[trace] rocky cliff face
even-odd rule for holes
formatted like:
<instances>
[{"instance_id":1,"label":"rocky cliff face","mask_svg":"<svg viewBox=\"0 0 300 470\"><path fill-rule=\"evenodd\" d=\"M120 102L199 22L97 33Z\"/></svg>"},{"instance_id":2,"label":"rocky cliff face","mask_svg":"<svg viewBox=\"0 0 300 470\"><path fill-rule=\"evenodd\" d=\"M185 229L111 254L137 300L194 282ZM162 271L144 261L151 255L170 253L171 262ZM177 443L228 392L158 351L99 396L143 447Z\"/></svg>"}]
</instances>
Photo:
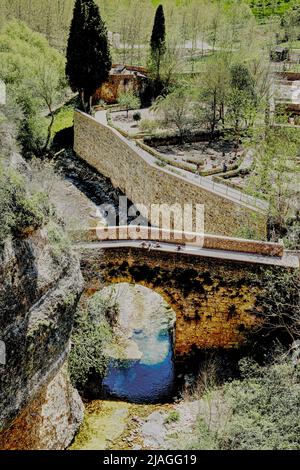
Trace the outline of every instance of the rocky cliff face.
<instances>
[{"instance_id":1,"label":"rocky cliff face","mask_svg":"<svg viewBox=\"0 0 300 470\"><path fill-rule=\"evenodd\" d=\"M0 249L0 339L2 346L2 354L0 360L0 449L63 449L70 443L82 419L83 407L79 397L70 385L65 365L76 304L82 289L82 279L77 259L50 239L46 227L33 233L26 239L9 238Z\"/></svg>"}]
</instances>

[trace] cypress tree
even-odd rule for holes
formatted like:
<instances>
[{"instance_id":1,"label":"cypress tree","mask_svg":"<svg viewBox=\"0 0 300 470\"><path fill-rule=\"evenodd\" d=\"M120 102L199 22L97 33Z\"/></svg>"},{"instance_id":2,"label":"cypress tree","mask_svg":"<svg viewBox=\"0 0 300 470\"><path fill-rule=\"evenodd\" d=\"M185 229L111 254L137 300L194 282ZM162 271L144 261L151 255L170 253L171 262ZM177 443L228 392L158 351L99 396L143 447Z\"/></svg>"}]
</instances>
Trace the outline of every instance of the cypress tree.
<instances>
[{"instance_id":1,"label":"cypress tree","mask_svg":"<svg viewBox=\"0 0 300 470\"><path fill-rule=\"evenodd\" d=\"M104 23L101 18L98 6L91 0L76 0L70 30L67 49L67 55L66 74L71 88L74 92L78 91L80 96L82 109L87 112L91 112L91 104L92 96L95 92L108 78L111 67L111 59L106 28Z\"/></svg>"},{"instance_id":2,"label":"cypress tree","mask_svg":"<svg viewBox=\"0 0 300 470\"><path fill-rule=\"evenodd\" d=\"M166 49L165 41L166 39L166 32L164 11L162 5L159 5L156 11L150 44L151 48L151 57L153 65L155 69L156 79L158 82L160 79L160 67L162 58L165 53Z\"/></svg>"}]
</instances>

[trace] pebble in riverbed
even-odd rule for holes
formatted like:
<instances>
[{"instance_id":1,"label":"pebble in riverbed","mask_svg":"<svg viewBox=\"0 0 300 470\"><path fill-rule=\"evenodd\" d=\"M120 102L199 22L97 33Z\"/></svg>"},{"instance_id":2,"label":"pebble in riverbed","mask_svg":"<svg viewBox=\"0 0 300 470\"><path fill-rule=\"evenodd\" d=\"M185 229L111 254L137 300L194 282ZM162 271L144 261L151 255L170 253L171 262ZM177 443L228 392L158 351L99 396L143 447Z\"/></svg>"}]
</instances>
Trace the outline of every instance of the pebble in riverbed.
<instances>
[{"instance_id":1,"label":"pebble in riverbed","mask_svg":"<svg viewBox=\"0 0 300 470\"><path fill-rule=\"evenodd\" d=\"M151 449L172 449L172 436L174 436L180 431L184 429L186 433L192 433L194 428L201 405L201 401L192 401L190 402L182 402L175 406L161 411L155 411L149 415L141 427L139 431L145 447ZM176 413L179 418L173 421L168 419L171 413Z\"/></svg>"},{"instance_id":2,"label":"pebble in riverbed","mask_svg":"<svg viewBox=\"0 0 300 470\"><path fill-rule=\"evenodd\" d=\"M160 448L164 445L167 430L164 425L165 415L159 411L155 411L148 417L146 422L142 425L141 430L142 435L144 442L145 447L153 449Z\"/></svg>"}]
</instances>

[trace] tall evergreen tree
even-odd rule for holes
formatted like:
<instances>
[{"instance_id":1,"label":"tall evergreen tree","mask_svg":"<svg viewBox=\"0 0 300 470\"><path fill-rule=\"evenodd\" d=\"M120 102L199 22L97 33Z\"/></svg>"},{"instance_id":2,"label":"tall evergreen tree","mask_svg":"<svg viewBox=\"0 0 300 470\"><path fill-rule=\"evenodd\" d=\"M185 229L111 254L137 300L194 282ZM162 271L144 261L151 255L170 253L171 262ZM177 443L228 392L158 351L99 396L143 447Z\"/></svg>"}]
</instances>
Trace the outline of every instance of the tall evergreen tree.
<instances>
[{"instance_id":1,"label":"tall evergreen tree","mask_svg":"<svg viewBox=\"0 0 300 470\"><path fill-rule=\"evenodd\" d=\"M159 5L156 11L150 44L151 48L151 52L152 66L154 67L155 77L155 81L160 81L160 70L162 58L166 51L166 43L165 45L166 37L166 32L164 11L162 5Z\"/></svg>"},{"instance_id":2,"label":"tall evergreen tree","mask_svg":"<svg viewBox=\"0 0 300 470\"><path fill-rule=\"evenodd\" d=\"M98 6L91 0L76 0L70 30L67 51L67 56L66 73L71 88L74 92L78 91L80 96L82 109L87 112L91 112L91 106L92 96L98 87L100 87L108 78L111 67L111 59L106 27L101 18Z\"/></svg>"}]
</instances>

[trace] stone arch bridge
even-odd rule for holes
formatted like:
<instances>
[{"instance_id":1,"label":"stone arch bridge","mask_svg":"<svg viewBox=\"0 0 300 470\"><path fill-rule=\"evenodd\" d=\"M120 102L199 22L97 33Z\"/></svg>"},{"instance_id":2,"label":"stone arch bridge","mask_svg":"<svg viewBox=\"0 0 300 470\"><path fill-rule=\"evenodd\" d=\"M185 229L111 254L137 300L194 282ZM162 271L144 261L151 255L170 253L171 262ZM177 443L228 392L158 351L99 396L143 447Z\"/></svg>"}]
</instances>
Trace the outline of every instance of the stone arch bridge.
<instances>
[{"instance_id":1,"label":"stone arch bridge","mask_svg":"<svg viewBox=\"0 0 300 470\"><path fill-rule=\"evenodd\" d=\"M85 281L85 293L89 295L109 284L124 282L141 284L161 294L176 313L175 352L177 357L186 355L194 349L236 348L245 342L247 338L263 320L257 301L257 295L259 291L259 283L255 281L255 276L262 277L267 270L272 269L282 270L299 268L299 259L295 254L285 251L282 245L273 243L250 241L218 236L204 236L201 243L185 242L183 234L179 240L177 235L164 232L150 233L151 228L145 227L139 234L138 239L129 238L125 227L95 230L90 230L79 236L74 235L75 245L80 252L82 270Z\"/></svg>"}]
</instances>

